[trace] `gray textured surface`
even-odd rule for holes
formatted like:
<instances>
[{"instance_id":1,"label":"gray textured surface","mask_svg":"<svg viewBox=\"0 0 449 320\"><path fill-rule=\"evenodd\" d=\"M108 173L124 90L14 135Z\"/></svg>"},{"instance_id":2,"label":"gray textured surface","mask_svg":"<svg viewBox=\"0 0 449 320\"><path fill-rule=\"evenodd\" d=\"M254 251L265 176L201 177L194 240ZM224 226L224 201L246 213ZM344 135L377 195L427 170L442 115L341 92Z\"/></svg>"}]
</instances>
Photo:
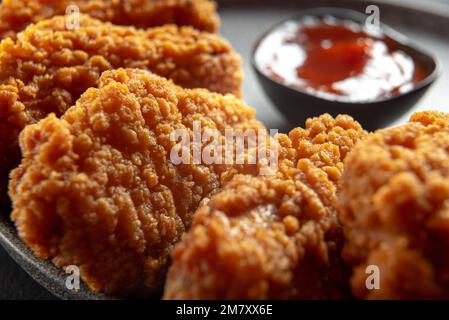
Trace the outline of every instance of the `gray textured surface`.
<instances>
[{"instance_id":1,"label":"gray textured surface","mask_svg":"<svg viewBox=\"0 0 449 320\"><path fill-rule=\"evenodd\" d=\"M263 121L269 128L276 128L286 132L290 126L286 121L268 101L261 90L249 65L249 55L252 44L260 34L278 21L293 15L307 3L314 6L329 5L344 6L349 1L314 1L298 0L272 1L272 5L261 4L269 1L251 0L224 0L220 10L223 22L222 29L222 34L230 40L234 46L242 55L245 61L244 67L246 76L244 86L245 99L249 105L254 106L257 110L259 119ZM437 14L433 16L425 14L411 14L408 10L402 11L389 10L387 6L381 6L381 17L384 22L396 28L430 50L437 54L443 65L443 76L429 91L425 98L419 102L414 110L433 108L449 112L449 74L444 71L449 69L449 0L432 0L428 1L412 0L396 0L390 2L407 6L417 6L422 9ZM0 299L50 299L54 297L26 274L7 254L0 246ZM367 4L376 1L359 1L356 9L360 9ZM404 122L408 115L404 115L397 123ZM285 6L279 5L287 2L291 5ZM239 3L238 7L229 3ZM446 14L448 18L441 17Z\"/></svg>"},{"instance_id":2,"label":"gray textured surface","mask_svg":"<svg viewBox=\"0 0 449 320\"><path fill-rule=\"evenodd\" d=\"M54 296L36 282L11 259L3 248L0 248L0 299L50 299L54 299Z\"/></svg>"}]
</instances>

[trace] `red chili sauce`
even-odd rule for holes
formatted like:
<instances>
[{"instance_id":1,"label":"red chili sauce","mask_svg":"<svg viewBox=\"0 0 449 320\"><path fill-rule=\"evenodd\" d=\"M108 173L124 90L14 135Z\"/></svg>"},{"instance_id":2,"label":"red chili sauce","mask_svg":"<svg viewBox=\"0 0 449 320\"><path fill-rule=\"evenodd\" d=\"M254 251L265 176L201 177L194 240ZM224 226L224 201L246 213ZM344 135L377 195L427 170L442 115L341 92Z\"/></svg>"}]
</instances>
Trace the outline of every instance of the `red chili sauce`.
<instances>
[{"instance_id":1,"label":"red chili sauce","mask_svg":"<svg viewBox=\"0 0 449 320\"><path fill-rule=\"evenodd\" d=\"M341 20L331 17L321 18L307 17L299 21L287 21L270 32L260 43L255 55L255 61L264 74L286 85L310 92L327 98L354 101L364 101L375 100L408 91L428 75L428 71L416 60L404 51L401 44L381 33L379 29L373 30L351 21Z\"/></svg>"}]
</instances>

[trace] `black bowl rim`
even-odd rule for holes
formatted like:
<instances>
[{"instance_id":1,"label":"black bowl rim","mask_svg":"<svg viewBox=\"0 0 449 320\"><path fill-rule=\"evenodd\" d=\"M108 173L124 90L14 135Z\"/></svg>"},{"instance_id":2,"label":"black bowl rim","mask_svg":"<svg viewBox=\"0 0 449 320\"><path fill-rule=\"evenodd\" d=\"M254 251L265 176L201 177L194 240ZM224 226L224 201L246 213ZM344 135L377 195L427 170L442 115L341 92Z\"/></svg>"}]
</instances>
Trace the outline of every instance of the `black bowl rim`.
<instances>
[{"instance_id":1,"label":"black bowl rim","mask_svg":"<svg viewBox=\"0 0 449 320\"><path fill-rule=\"evenodd\" d=\"M380 24L380 28L384 34L404 46L412 49L426 56L432 60L435 66L426 78L414 85L412 89L406 92L397 94L387 97L371 100L366 100L358 101L331 99L308 92L302 89L289 86L281 82L266 75L259 67L255 60L255 54L260 45L261 41L276 28L286 22L297 20L306 16L323 16L327 15L342 19L348 19L360 23L362 18L366 19L366 15L356 10L340 7L316 7L302 10L298 13L288 18L286 18L272 25L258 37L250 52L250 62L253 69L262 76L275 84L283 87L293 92L303 94L316 99L327 101L330 103L341 104L349 107L370 107L379 103L383 103L396 100L425 88L435 82L439 77L442 70L441 63L435 55L416 43L408 37L393 28L382 22Z\"/></svg>"}]
</instances>

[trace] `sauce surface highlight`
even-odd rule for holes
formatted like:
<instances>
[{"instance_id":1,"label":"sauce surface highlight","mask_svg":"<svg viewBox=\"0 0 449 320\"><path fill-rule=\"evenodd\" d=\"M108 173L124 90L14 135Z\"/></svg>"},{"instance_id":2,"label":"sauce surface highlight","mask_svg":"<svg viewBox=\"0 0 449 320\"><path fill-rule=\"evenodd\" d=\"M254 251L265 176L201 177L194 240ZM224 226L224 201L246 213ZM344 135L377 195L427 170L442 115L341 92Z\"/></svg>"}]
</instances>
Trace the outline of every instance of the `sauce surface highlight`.
<instances>
[{"instance_id":1,"label":"sauce surface highlight","mask_svg":"<svg viewBox=\"0 0 449 320\"><path fill-rule=\"evenodd\" d=\"M287 21L270 32L260 43L255 55L255 60L262 72L266 75L286 85L332 99L352 101L366 101L384 98L400 93L408 91L428 75L428 71L423 67L411 56L404 51L400 43L384 35L378 30L367 29L363 26L355 22L329 17L322 18L312 17L306 17L299 21Z\"/></svg>"}]
</instances>

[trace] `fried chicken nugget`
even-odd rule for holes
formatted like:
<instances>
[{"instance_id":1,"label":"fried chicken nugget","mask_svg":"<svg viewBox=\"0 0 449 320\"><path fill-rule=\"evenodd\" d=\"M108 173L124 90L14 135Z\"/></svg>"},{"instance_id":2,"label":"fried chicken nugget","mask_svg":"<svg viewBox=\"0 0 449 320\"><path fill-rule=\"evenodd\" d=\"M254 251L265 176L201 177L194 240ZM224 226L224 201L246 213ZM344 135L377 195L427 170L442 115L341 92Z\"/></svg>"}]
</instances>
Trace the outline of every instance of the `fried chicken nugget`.
<instances>
[{"instance_id":1,"label":"fried chicken nugget","mask_svg":"<svg viewBox=\"0 0 449 320\"><path fill-rule=\"evenodd\" d=\"M6 186L8 172L18 164L20 157L18 145L18 135L25 125L35 123L53 111L59 117L74 103L87 88L96 86L102 71L123 67L147 69L155 73L174 80L176 84L190 88L203 87L215 92L240 94L242 75L239 56L235 53L227 41L213 34L203 33L187 27L168 26L140 31L130 27L114 26L81 14L80 21L80 28L76 30L66 30L65 17L56 17L28 27L16 40L6 39L0 45L0 137L0 177L3 181L2 186Z\"/></svg>"},{"instance_id":2,"label":"fried chicken nugget","mask_svg":"<svg viewBox=\"0 0 449 320\"><path fill-rule=\"evenodd\" d=\"M449 207L449 115L435 112L421 112L413 115L409 123L401 126L377 131L358 144L346 159L339 198L341 220L343 224L346 241L343 252L344 259L353 267L351 282L352 291L357 298L376 299L426 299L430 298L445 299L449 298Z\"/></svg>"},{"instance_id":3,"label":"fried chicken nugget","mask_svg":"<svg viewBox=\"0 0 449 320\"><path fill-rule=\"evenodd\" d=\"M100 78L99 88L90 88L59 120L53 113L35 125L26 126L21 135L21 146L24 158L21 165L11 173L10 194L13 204L12 218L16 225L20 236L39 258L50 258L57 266L78 265L83 278L91 288L117 294L142 293L154 291L161 285L170 251L190 223L192 216L200 201L220 188L222 175L228 175L234 164L196 164L190 163L175 165L170 161L171 151L177 143L171 136L176 130L186 130L190 136L195 121L199 121L202 129L217 129L222 135L229 128L240 130L266 128L254 118L255 111L233 96L214 94L202 89L188 90L175 86L170 82L146 71L134 69L120 69L106 72Z\"/></svg>"},{"instance_id":4,"label":"fried chicken nugget","mask_svg":"<svg viewBox=\"0 0 449 320\"><path fill-rule=\"evenodd\" d=\"M335 211L337 183L343 169L342 161L355 142L365 135L365 131L350 116L339 116L334 119L328 114L306 121L306 129L296 128L288 136L282 135L278 136L280 161L279 171L273 176L261 176L237 175L195 213L193 225L173 251L172 257L173 263L170 267L164 293L164 299L304 299L345 298L348 292L345 267L340 258L342 235Z\"/></svg>"},{"instance_id":5,"label":"fried chicken nugget","mask_svg":"<svg viewBox=\"0 0 449 320\"><path fill-rule=\"evenodd\" d=\"M191 26L199 30L211 32L217 31L220 22L216 10L215 2L207 0L4 0L0 5L0 39L11 37L15 38L16 34L24 29L30 24L59 15L65 15L68 5L76 5L81 13L87 14L94 18L104 21L108 21L118 25L128 25L143 28L172 24L183 26Z\"/></svg>"}]
</instances>

